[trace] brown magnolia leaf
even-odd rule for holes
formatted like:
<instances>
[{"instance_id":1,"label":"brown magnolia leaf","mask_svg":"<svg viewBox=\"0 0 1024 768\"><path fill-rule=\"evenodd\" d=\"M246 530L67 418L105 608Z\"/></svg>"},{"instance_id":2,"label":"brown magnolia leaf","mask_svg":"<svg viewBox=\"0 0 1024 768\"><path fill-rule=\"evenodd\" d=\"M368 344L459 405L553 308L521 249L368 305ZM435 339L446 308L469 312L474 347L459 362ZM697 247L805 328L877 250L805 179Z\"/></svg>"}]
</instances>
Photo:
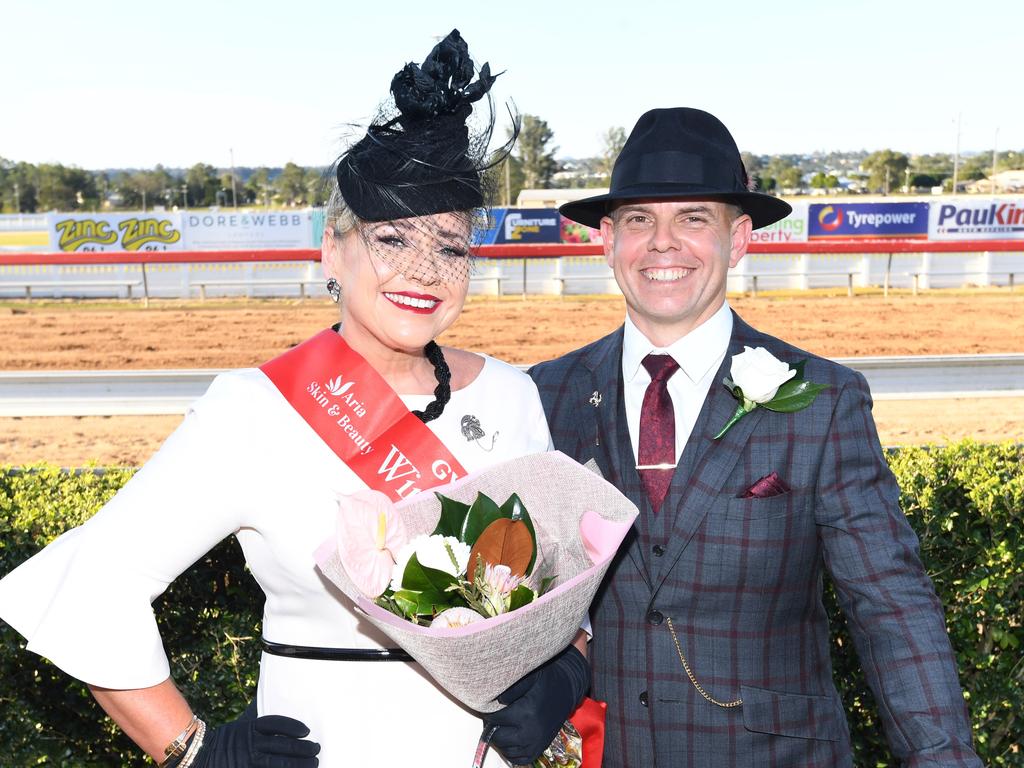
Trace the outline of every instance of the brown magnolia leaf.
<instances>
[{"instance_id":1,"label":"brown magnolia leaf","mask_svg":"<svg viewBox=\"0 0 1024 768\"><path fill-rule=\"evenodd\" d=\"M467 570L470 582L474 580L478 555L483 563L493 565L508 565L513 576L524 577L533 556L534 542L528 527L523 521L503 518L494 521L481 533L471 551Z\"/></svg>"}]
</instances>

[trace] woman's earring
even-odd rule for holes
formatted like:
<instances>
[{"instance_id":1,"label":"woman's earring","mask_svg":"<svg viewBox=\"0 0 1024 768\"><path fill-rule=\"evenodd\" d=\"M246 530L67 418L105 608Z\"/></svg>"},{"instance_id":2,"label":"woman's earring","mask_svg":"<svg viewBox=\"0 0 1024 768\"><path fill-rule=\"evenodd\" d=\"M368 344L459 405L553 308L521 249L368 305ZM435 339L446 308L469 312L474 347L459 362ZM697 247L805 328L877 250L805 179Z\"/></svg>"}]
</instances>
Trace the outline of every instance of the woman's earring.
<instances>
[{"instance_id":1,"label":"woman's earring","mask_svg":"<svg viewBox=\"0 0 1024 768\"><path fill-rule=\"evenodd\" d=\"M327 282L327 290L334 302L337 303L340 301L340 293L341 289L340 285L336 279L332 277Z\"/></svg>"}]
</instances>

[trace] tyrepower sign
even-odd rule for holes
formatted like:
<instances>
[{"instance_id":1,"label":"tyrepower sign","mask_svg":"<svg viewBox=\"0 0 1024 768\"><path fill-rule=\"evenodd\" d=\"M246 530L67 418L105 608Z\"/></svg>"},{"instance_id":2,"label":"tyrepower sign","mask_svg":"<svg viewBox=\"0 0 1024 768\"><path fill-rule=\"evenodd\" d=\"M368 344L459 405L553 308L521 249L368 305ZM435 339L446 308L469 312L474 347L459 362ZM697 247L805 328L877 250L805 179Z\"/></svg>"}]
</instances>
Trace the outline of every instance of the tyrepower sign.
<instances>
[{"instance_id":1,"label":"tyrepower sign","mask_svg":"<svg viewBox=\"0 0 1024 768\"><path fill-rule=\"evenodd\" d=\"M929 203L826 203L810 205L808 213L808 240L832 239L879 238L928 238Z\"/></svg>"},{"instance_id":2,"label":"tyrepower sign","mask_svg":"<svg viewBox=\"0 0 1024 768\"><path fill-rule=\"evenodd\" d=\"M930 238L936 240L959 240L1024 238L1024 198L1008 199L995 199L986 199L932 204L930 228Z\"/></svg>"},{"instance_id":3,"label":"tyrepower sign","mask_svg":"<svg viewBox=\"0 0 1024 768\"><path fill-rule=\"evenodd\" d=\"M47 213L47 224L51 250L67 252L136 251L155 251L178 250L182 249L182 223L179 213L82 214Z\"/></svg>"}]
</instances>

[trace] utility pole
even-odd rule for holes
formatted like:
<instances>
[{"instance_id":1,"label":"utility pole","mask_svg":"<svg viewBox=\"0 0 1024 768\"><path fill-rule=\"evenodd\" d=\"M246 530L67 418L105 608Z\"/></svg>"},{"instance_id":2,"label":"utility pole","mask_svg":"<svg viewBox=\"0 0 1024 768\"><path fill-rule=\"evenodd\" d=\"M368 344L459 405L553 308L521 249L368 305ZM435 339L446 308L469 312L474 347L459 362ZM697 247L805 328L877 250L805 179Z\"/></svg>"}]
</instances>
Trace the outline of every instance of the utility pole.
<instances>
[{"instance_id":1,"label":"utility pole","mask_svg":"<svg viewBox=\"0 0 1024 768\"><path fill-rule=\"evenodd\" d=\"M992 155L991 189L991 193L996 194L996 183L997 161L997 146L999 130L997 126L995 133Z\"/></svg>"},{"instance_id":2,"label":"utility pole","mask_svg":"<svg viewBox=\"0 0 1024 768\"><path fill-rule=\"evenodd\" d=\"M229 148L230 157L231 173L232 195L233 207L237 208L237 198L235 174L235 170L233 156L233 148Z\"/></svg>"},{"instance_id":3,"label":"utility pole","mask_svg":"<svg viewBox=\"0 0 1024 768\"><path fill-rule=\"evenodd\" d=\"M510 154L505 157L504 163L505 167L505 203L506 207L511 207L511 195L510 191L511 187L510 178L511 156Z\"/></svg>"},{"instance_id":4,"label":"utility pole","mask_svg":"<svg viewBox=\"0 0 1024 768\"><path fill-rule=\"evenodd\" d=\"M958 112L957 121L956 141L955 145L954 164L952 187L952 193L957 194L959 162L959 155L961 128L961 113Z\"/></svg>"}]
</instances>

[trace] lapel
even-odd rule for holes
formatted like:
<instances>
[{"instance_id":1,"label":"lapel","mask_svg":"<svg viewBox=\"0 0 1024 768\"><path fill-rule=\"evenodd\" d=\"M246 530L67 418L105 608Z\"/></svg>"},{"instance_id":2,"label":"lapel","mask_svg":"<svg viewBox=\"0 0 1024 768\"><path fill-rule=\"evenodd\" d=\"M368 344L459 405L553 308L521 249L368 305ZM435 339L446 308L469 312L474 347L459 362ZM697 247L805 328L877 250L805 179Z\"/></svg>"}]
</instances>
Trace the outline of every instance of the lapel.
<instances>
[{"instance_id":1,"label":"lapel","mask_svg":"<svg viewBox=\"0 0 1024 768\"><path fill-rule=\"evenodd\" d=\"M656 592L689 543L743 452L746 443L763 417L764 409L758 408L741 419L720 440L714 440L714 436L734 413L738 403L722 382L729 372L732 356L742 352L744 346L764 346L767 339L733 312L733 330L727 353L716 375L677 467L663 511L672 513L671 521L666 518L664 525L671 526L666 545L666 551L653 578L653 588Z\"/></svg>"},{"instance_id":2,"label":"lapel","mask_svg":"<svg viewBox=\"0 0 1024 768\"><path fill-rule=\"evenodd\" d=\"M589 441L590 445L583 444L583 456L592 452L606 480L618 488L641 509L648 502L640 487L629 436L622 393L622 357L623 329L621 328L593 345L581 362L592 373L588 383L580 376L581 383L575 395L586 403L590 418L585 421L581 441ZM651 578L641 551L640 536L633 535L625 542L627 552L647 584L651 586ZM595 407L589 403L595 392L600 395L600 404Z\"/></svg>"}]
</instances>

